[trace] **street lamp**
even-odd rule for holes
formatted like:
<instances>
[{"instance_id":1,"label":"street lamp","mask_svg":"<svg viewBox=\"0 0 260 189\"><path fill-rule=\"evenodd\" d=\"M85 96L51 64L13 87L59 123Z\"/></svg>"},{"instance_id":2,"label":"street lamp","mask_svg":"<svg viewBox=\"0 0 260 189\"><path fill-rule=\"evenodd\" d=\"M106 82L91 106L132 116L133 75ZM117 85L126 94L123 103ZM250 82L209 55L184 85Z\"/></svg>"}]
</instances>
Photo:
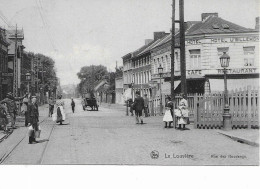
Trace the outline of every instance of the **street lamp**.
<instances>
[{"instance_id":1,"label":"street lamp","mask_svg":"<svg viewBox=\"0 0 260 189\"><path fill-rule=\"evenodd\" d=\"M227 52L224 52L222 56L220 58L220 62L222 69L223 67L224 79L224 104L223 121L223 128L226 130L230 130L231 128L231 114L229 112L230 108L229 107L228 97L227 82L227 68L229 67L230 57L230 56L225 53Z\"/></svg>"},{"instance_id":2,"label":"street lamp","mask_svg":"<svg viewBox=\"0 0 260 189\"><path fill-rule=\"evenodd\" d=\"M29 92L30 87L29 84L30 84L31 78L31 74L29 73L30 72L26 73L25 77L26 75L26 80L28 83L27 84L27 88L29 94L30 90Z\"/></svg>"},{"instance_id":3,"label":"street lamp","mask_svg":"<svg viewBox=\"0 0 260 189\"><path fill-rule=\"evenodd\" d=\"M163 72L163 66L162 68L161 63L159 67L158 66L158 71L160 78L160 87L159 85L160 89L160 115L162 115L162 97L161 84L161 79Z\"/></svg>"}]
</instances>

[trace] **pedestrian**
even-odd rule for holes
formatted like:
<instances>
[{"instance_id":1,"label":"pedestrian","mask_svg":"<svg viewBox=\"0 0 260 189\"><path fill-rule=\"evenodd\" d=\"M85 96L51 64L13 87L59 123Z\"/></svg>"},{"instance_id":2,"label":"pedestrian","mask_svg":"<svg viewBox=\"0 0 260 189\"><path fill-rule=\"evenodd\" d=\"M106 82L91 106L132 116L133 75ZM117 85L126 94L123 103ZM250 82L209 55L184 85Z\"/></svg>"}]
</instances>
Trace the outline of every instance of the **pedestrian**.
<instances>
[{"instance_id":1,"label":"pedestrian","mask_svg":"<svg viewBox=\"0 0 260 189\"><path fill-rule=\"evenodd\" d=\"M58 95L57 98L59 99L57 99L55 104L56 106L55 111L56 109L56 123L60 123L61 126L62 124L62 122L65 121L65 117L64 106L64 101L62 99L62 95Z\"/></svg>"},{"instance_id":2,"label":"pedestrian","mask_svg":"<svg viewBox=\"0 0 260 189\"><path fill-rule=\"evenodd\" d=\"M131 97L128 101L128 106L129 104L131 116L133 116L133 101Z\"/></svg>"},{"instance_id":3,"label":"pedestrian","mask_svg":"<svg viewBox=\"0 0 260 189\"><path fill-rule=\"evenodd\" d=\"M178 112L176 112L178 128L179 129L185 130L186 129L185 126L187 125L189 117L188 116L189 111L188 110L188 103L186 99L185 100L184 95L182 92L180 95L181 99L179 103L178 109L176 111Z\"/></svg>"},{"instance_id":4,"label":"pedestrian","mask_svg":"<svg viewBox=\"0 0 260 189\"><path fill-rule=\"evenodd\" d=\"M72 111L74 114L75 108L75 103L72 97L71 100L72 100L71 103Z\"/></svg>"},{"instance_id":5,"label":"pedestrian","mask_svg":"<svg viewBox=\"0 0 260 189\"><path fill-rule=\"evenodd\" d=\"M32 102L28 104L28 119L30 127L29 126L29 144L38 143L36 140L36 132L40 131L39 130L39 115L38 106L36 102L37 101L36 96L33 96L31 101ZM30 128L31 126L32 128L31 130Z\"/></svg>"},{"instance_id":6,"label":"pedestrian","mask_svg":"<svg viewBox=\"0 0 260 189\"><path fill-rule=\"evenodd\" d=\"M25 125L27 128L28 124L28 110L29 96L27 93L25 97L23 100L22 107L21 108L21 112L24 113L25 119Z\"/></svg>"},{"instance_id":7,"label":"pedestrian","mask_svg":"<svg viewBox=\"0 0 260 189\"><path fill-rule=\"evenodd\" d=\"M15 101L18 101L23 99L28 94L26 94L22 97L14 97L13 98L12 93L8 92L6 98L1 101L0 100L0 104L6 103L7 107L8 114L10 115L11 125L11 126L14 130L16 128L15 125L17 110L17 106Z\"/></svg>"},{"instance_id":8,"label":"pedestrian","mask_svg":"<svg viewBox=\"0 0 260 189\"><path fill-rule=\"evenodd\" d=\"M52 117L55 103L54 99L51 97L48 99L49 109L49 117Z\"/></svg>"},{"instance_id":9,"label":"pedestrian","mask_svg":"<svg viewBox=\"0 0 260 189\"><path fill-rule=\"evenodd\" d=\"M136 93L136 97L134 101L133 108L134 112L135 110L136 120L136 124L139 124L141 122L142 125L143 123L142 111L144 110L144 100L140 95L140 91L137 91Z\"/></svg>"},{"instance_id":10,"label":"pedestrian","mask_svg":"<svg viewBox=\"0 0 260 189\"><path fill-rule=\"evenodd\" d=\"M7 109L6 104L0 104L0 128L2 127L5 132L7 131L8 118L7 117Z\"/></svg>"},{"instance_id":11,"label":"pedestrian","mask_svg":"<svg viewBox=\"0 0 260 189\"><path fill-rule=\"evenodd\" d=\"M144 111L145 117L148 117L149 115L149 97L148 99L147 94L145 94L144 97Z\"/></svg>"},{"instance_id":12,"label":"pedestrian","mask_svg":"<svg viewBox=\"0 0 260 189\"><path fill-rule=\"evenodd\" d=\"M165 122L165 128L174 128L172 127L171 127L171 123L173 123L173 102L172 102L170 97L168 96L166 99L165 109L165 113L163 118L163 122Z\"/></svg>"}]
</instances>

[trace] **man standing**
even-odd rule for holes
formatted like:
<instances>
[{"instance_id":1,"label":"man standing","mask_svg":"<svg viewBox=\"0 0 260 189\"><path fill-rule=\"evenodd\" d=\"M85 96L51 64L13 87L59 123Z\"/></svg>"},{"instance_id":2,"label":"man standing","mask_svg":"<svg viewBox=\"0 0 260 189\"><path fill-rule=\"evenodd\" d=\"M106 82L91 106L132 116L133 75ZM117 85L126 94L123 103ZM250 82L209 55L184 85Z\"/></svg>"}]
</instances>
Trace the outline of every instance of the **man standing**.
<instances>
[{"instance_id":1,"label":"man standing","mask_svg":"<svg viewBox=\"0 0 260 189\"><path fill-rule=\"evenodd\" d=\"M10 115L11 122L11 126L12 128L16 128L15 125L15 123L17 111L16 101L22 100L27 94L26 94L22 97L14 97L13 98L12 93L8 92L6 98L1 101L0 100L0 104L2 104L6 103L9 115Z\"/></svg>"},{"instance_id":2,"label":"man standing","mask_svg":"<svg viewBox=\"0 0 260 189\"><path fill-rule=\"evenodd\" d=\"M72 111L74 114L75 108L75 103L72 97L71 100L72 100L71 103Z\"/></svg>"},{"instance_id":3,"label":"man standing","mask_svg":"<svg viewBox=\"0 0 260 189\"><path fill-rule=\"evenodd\" d=\"M49 117L52 117L53 112L54 108L55 102L51 96L48 101L49 107Z\"/></svg>"},{"instance_id":4,"label":"man standing","mask_svg":"<svg viewBox=\"0 0 260 189\"><path fill-rule=\"evenodd\" d=\"M147 94L145 94L144 97L144 111L145 117L148 117L149 115L149 100L147 96Z\"/></svg>"},{"instance_id":5,"label":"man standing","mask_svg":"<svg viewBox=\"0 0 260 189\"><path fill-rule=\"evenodd\" d=\"M144 100L140 95L140 91L137 91L136 93L136 97L134 101L133 108L134 111L135 109L136 120L136 124L139 124L141 122L142 125L143 123L142 111L144 110Z\"/></svg>"}]
</instances>

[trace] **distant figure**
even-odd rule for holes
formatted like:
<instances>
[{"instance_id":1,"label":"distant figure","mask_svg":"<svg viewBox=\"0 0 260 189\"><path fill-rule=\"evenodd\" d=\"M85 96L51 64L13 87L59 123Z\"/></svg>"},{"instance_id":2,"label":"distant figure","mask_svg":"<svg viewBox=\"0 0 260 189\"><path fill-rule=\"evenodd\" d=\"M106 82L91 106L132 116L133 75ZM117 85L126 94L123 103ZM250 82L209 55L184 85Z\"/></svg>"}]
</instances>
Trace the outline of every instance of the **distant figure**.
<instances>
[{"instance_id":1,"label":"distant figure","mask_svg":"<svg viewBox=\"0 0 260 189\"><path fill-rule=\"evenodd\" d=\"M71 100L72 100L71 103L72 111L74 114L75 108L75 103L72 97Z\"/></svg>"},{"instance_id":2,"label":"distant figure","mask_svg":"<svg viewBox=\"0 0 260 189\"><path fill-rule=\"evenodd\" d=\"M57 113L56 123L60 123L61 126L62 124L62 122L65 121L65 117L64 106L64 101L62 99L62 95L58 95L56 102L56 115Z\"/></svg>"},{"instance_id":3,"label":"distant figure","mask_svg":"<svg viewBox=\"0 0 260 189\"><path fill-rule=\"evenodd\" d=\"M50 97L48 101L49 107L49 117L52 117L53 112L55 103L54 99L51 97Z\"/></svg>"},{"instance_id":4,"label":"distant figure","mask_svg":"<svg viewBox=\"0 0 260 189\"><path fill-rule=\"evenodd\" d=\"M188 112L189 114L188 107L188 103L186 99L184 99L184 94L182 93L179 95L181 96L181 100L180 100L178 109L179 115L177 115L178 123L178 129L181 129L185 130L185 126L187 125L188 121ZM182 126L184 127L181 127Z\"/></svg>"},{"instance_id":5,"label":"distant figure","mask_svg":"<svg viewBox=\"0 0 260 189\"><path fill-rule=\"evenodd\" d=\"M166 99L165 109L165 113L163 118L163 122L165 122L165 128L174 128L170 126L172 125L171 124L173 121L173 102L172 102L170 97L168 96Z\"/></svg>"},{"instance_id":6,"label":"distant figure","mask_svg":"<svg viewBox=\"0 0 260 189\"><path fill-rule=\"evenodd\" d=\"M143 123L142 111L144 110L144 100L140 95L140 91L137 91L136 94L137 97L135 98L133 106L133 110L135 110L136 120L136 124L139 124L141 122L142 125Z\"/></svg>"},{"instance_id":7,"label":"distant figure","mask_svg":"<svg viewBox=\"0 0 260 189\"><path fill-rule=\"evenodd\" d=\"M25 118L25 125L27 128L28 124L28 107L29 99L29 95L26 95L24 99L23 98L23 103L21 108L22 110L20 111L24 112Z\"/></svg>"},{"instance_id":8,"label":"distant figure","mask_svg":"<svg viewBox=\"0 0 260 189\"><path fill-rule=\"evenodd\" d=\"M144 97L144 111L145 117L148 117L149 115L149 97L148 99L147 94L145 94Z\"/></svg>"}]
</instances>

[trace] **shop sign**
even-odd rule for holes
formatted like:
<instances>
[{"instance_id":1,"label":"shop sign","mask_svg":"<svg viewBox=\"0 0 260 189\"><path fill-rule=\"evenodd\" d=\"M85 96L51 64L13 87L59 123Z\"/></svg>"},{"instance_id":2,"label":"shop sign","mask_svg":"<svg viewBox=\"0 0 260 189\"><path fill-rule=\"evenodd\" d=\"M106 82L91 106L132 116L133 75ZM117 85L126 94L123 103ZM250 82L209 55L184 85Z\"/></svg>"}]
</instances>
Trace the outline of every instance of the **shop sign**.
<instances>
[{"instance_id":1,"label":"shop sign","mask_svg":"<svg viewBox=\"0 0 260 189\"><path fill-rule=\"evenodd\" d=\"M7 77L12 77L13 75L13 73L2 73L2 76Z\"/></svg>"},{"instance_id":2,"label":"shop sign","mask_svg":"<svg viewBox=\"0 0 260 189\"><path fill-rule=\"evenodd\" d=\"M187 70L187 75L201 75L202 74L202 70Z\"/></svg>"},{"instance_id":3,"label":"shop sign","mask_svg":"<svg viewBox=\"0 0 260 189\"><path fill-rule=\"evenodd\" d=\"M201 41L198 39L190 39L192 40L187 40L186 43L188 45L194 45L201 44Z\"/></svg>"},{"instance_id":4,"label":"shop sign","mask_svg":"<svg viewBox=\"0 0 260 189\"><path fill-rule=\"evenodd\" d=\"M257 36L253 36L251 37L240 37L224 38L213 38L211 39L211 43L227 43L240 42L244 42L255 41L259 41L259 37Z\"/></svg>"},{"instance_id":5,"label":"shop sign","mask_svg":"<svg viewBox=\"0 0 260 189\"><path fill-rule=\"evenodd\" d=\"M233 69L227 69L227 74L244 74L253 73L257 73L257 68L235 68ZM223 69L218 69L218 74L223 74Z\"/></svg>"}]
</instances>

